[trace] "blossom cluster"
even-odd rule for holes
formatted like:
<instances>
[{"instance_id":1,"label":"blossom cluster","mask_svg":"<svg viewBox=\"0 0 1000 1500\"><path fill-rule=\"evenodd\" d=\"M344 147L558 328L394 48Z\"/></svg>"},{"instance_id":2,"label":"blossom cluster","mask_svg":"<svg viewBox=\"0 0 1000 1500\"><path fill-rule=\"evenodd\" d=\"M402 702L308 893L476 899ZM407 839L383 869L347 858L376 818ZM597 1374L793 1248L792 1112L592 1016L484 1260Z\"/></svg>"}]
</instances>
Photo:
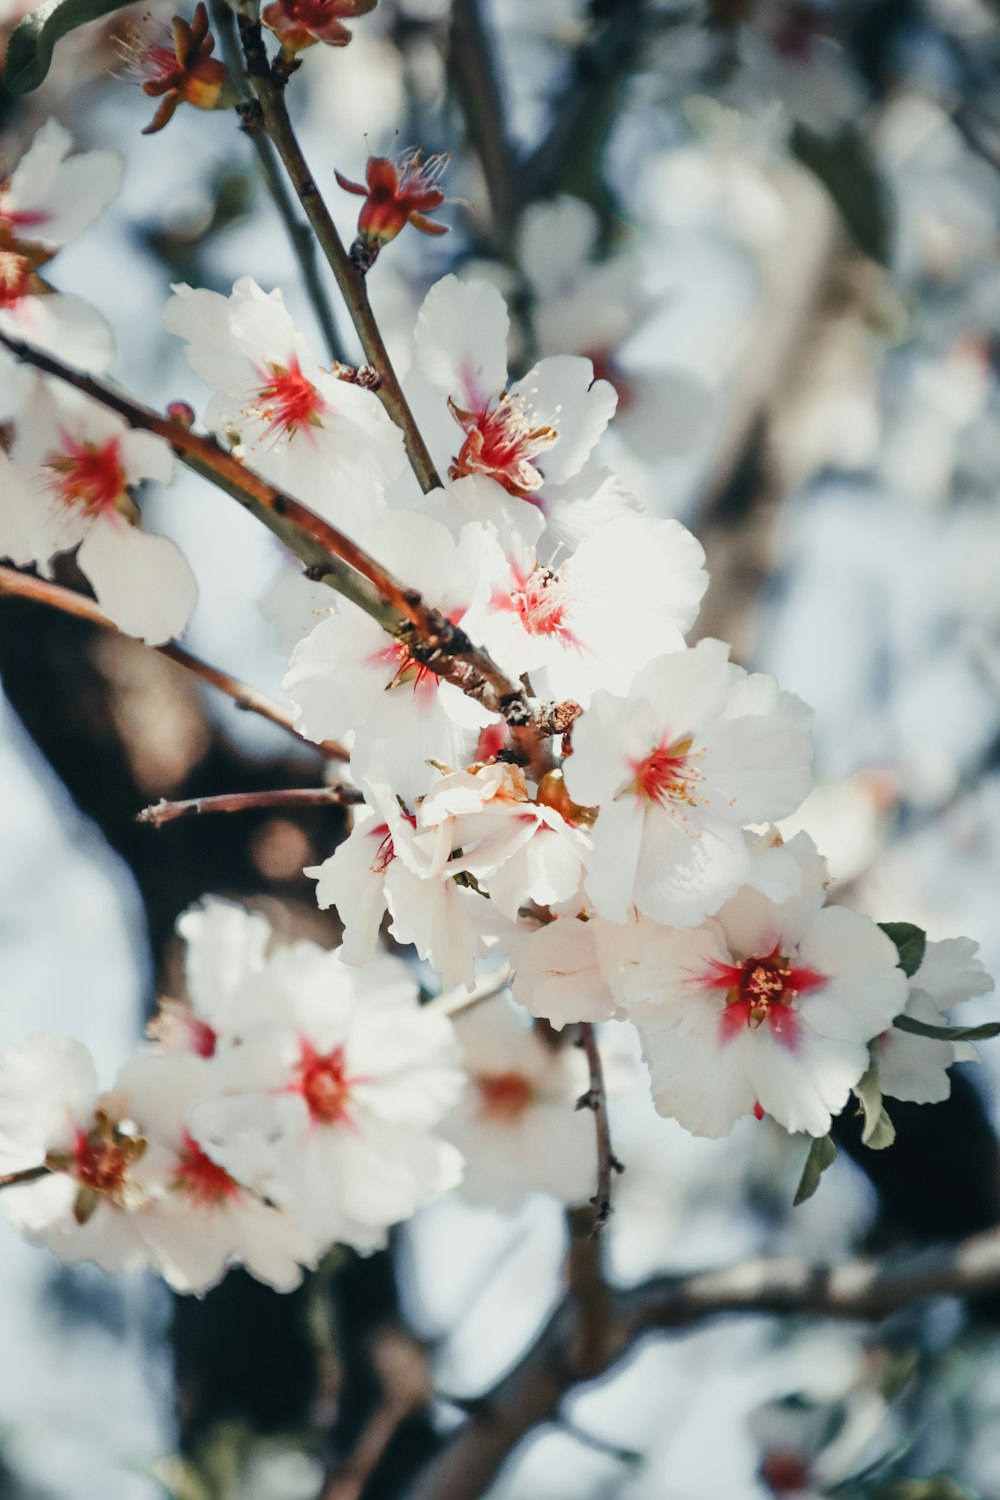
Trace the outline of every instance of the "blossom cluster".
<instances>
[{"instance_id":1,"label":"blossom cluster","mask_svg":"<svg viewBox=\"0 0 1000 1500\"><path fill-rule=\"evenodd\" d=\"M331 595L293 650L284 682L302 736L349 741L349 775L361 798L349 835L310 874L321 908L335 908L344 934L335 953L304 942L271 952L264 919L214 901L183 916L190 999L162 1007L152 1045L100 1094L89 1058L70 1040L36 1036L0 1056L0 1159L10 1172L37 1174L2 1195L13 1223L69 1261L91 1256L110 1269L151 1264L179 1289L204 1291L233 1260L285 1288L334 1241L369 1250L428 1200L458 1185L466 1158L473 1197L504 1204L532 1183L578 1202L593 1180L581 1169L578 1058L558 1034L571 1025L617 1021L637 1028L656 1108L699 1136L723 1136L748 1114L819 1139L856 1094L868 1112L881 1095L926 1102L945 1097L948 1067L969 1050L944 1024L949 1006L992 987L966 940L927 945L910 965L891 931L829 899L826 864L804 833L784 843L773 825L793 815L812 788L811 710L769 676L744 671L717 639L689 640L707 584L702 546L680 523L645 512L604 460L601 446L619 397L586 354L547 354L514 380L508 369L509 312L494 286L447 275L432 288L418 313L405 394L442 483L424 495L407 468L403 436L374 391L340 366L325 367L296 327L280 293L243 276L228 295L178 284L163 317L208 392L202 424L242 464L338 528L491 656L543 731L529 756L505 706L440 675L410 635L391 634L356 602ZM100 602L121 628L157 642L182 630L195 601L190 571L172 543L142 531L134 487L172 477L169 448L100 403L9 363L0 369L4 415L13 420L10 454L0 453L0 552L22 567L73 548ZM64 132L49 125L0 193L0 254L9 265L0 326L44 349L61 297L38 285L36 266L100 211L118 179L107 152L70 157ZM513 1000L541 1024L534 1032L502 1001L472 1007L456 1026L420 998L412 967L384 950L387 940L421 959L443 987L473 998L484 965L509 960ZM78 366L103 369L108 351L90 314L76 317Z\"/></svg>"}]
</instances>

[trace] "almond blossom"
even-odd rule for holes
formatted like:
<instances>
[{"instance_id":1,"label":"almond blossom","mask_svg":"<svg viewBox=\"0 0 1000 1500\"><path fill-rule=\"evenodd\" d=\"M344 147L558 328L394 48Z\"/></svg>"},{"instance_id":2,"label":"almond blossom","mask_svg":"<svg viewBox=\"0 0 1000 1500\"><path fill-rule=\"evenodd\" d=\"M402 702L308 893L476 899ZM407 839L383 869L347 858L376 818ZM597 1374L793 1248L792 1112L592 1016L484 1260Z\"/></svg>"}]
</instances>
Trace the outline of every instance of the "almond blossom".
<instances>
[{"instance_id":1,"label":"almond blossom","mask_svg":"<svg viewBox=\"0 0 1000 1500\"><path fill-rule=\"evenodd\" d=\"M421 1204L454 1186L461 1177L461 1156L434 1133L434 1128L459 1095L463 1084L451 1026L445 1017L419 1007L416 983L399 961L381 956L359 972L311 942L278 950L246 989L256 1020L243 1033L239 1045L219 1055L220 1092L191 1109L192 1129L209 1156L235 1178L291 1212L320 1244L336 1240L365 1250L383 1244L388 1226L410 1216Z\"/></svg>"},{"instance_id":2,"label":"almond blossom","mask_svg":"<svg viewBox=\"0 0 1000 1500\"><path fill-rule=\"evenodd\" d=\"M978 1060L978 1051L972 1043L921 1036L890 1028L878 1038L878 1078L883 1095L916 1103L936 1103L949 1097L951 1086L948 1070L954 1063ZM927 943L922 962L909 981L909 995L902 1014L933 1026L948 1026L950 1007L993 991L994 983L977 956L978 945L966 937Z\"/></svg>"},{"instance_id":3,"label":"almond blossom","mask_svg":"<svg viewBox=\"0 0 1000 1500\"><path fill-rule=\"evenodd\" d=\"M375 620L345 599L295 648L283 686L294 704L296 725L305 736L318 741L356 731L350 762L357 778L387 781L406 801L427 791L437 775L429 761L462 766L471 761L481 730L498 717L411 656L403 640L389 638ZM495 542L480 526L464 527L456 543L440 523L416 512L387 514L366 531L363 542L384 565L402 574L455 625L461 624L471 606L488 596L489 579L498 562Z\"/></svg>"},{"instance_id":4,"label":"almond blossom","mask_svg":"<svg viewBox=\"0 0 1000 1500\"><path fill-rule=\"evenodd\" d=\"M716 640L702 640L693 649L662 655L641 670L625 698L600 690L573 729L573 752L564 765L567 790L576 803L598 808L586 890L597 912L615 922L625 922L633 909L666 924L692 925L715 912L748 876L749 856L741 826L788 816L811 789L811 711L794 695L780 691L773 678L745 672L728 661L728 647Z\"/></svg>"},{"instance_id":5,"label":"almond blossom","mask_svg":"<svg viewBox=\"0 0 1000 1500\"><path fill-rule=\"evenodd\" d=\"M728 1133L740 1116L769 1114L788 1131L824 1135L869 1066L869 1043L889 1026L906 1004L906 985L894 943L868 918L845 908L823 906L824 892L815 889L810 872L816 850L800 835L803 878L800 890L777 902L747 885L700 927L662 931L643 946L637 962L621 971L615 994L639 1029L657 1111L675 1118L693 1134L717 1137Z\"/></svg>"},{"instance_id":6,"label":"almond blossom","mask_svg":"<svg viewBox=\"0 0 1000 1500\"><path fill-rule=\"evenodd\" d=\"M263 970L272 933L266 916L217 897L207 897L177 918L176 930L185 943L184 970L187 998L161 997L157 1013L148 1030L159 1052L186 1052L202 1058L213 1057L220 1046L238 1039L253 1017L247 992L249 981Z\"/></svg>"},{"instance_id":7,"label":"almond blossom","mask_svg":"<svg viewBox=\"0 0 1000 1500\"><path fill-rule=\"evenodd\" d=\"M583 501L596 501L610 478L588 461L614 412L617 398L612 386L597 378L588 358L560 355L541 360L521 379L508 385L507 364L508 314L501 294L486 282L461 282L451 274L435 284L422 305L416 323L414 366L408 381L418 415L440 470L453 479L475 474L492 478L514 497L538 505L558 533L563 513ZM633 507L614 485L614 499L593 504L600 517Z\"/></svg>"},{"instance_id":8,"label":"almond blossom","mask_svg":"<svg viewBox=\"0 0 1000 1500\"><path fill-rule=\"evenodd\" d=\"M424 234L435 236L446 233L449 226L430 219L428 215L445 202L445 194L438 185L449 160L448 154L436 153L425 158L420 148L412 148L394 161L387 157L368 156L365 185L351 181L338 171L335 175L340 188L366 200L359 213L358 238L351 254L369 267L383 246L395 238L408 223Z\"/></svg>"},{"instance_id":9,"label":"almond blossom","mask_svg":"<svg viewBox=\"0 0 1000 1500\"><path fill-rule=\"evenodd\" d=\"M588 1085L586 1064L578 1048L552 1045L523 1024L508 1002L501 997L475 1006L457 1018L455 1026L470 1084L461 1101L443 1123L442 1130L462 1151L466 1165L460 1193L471 1203L508 1211L517 1207L530 1192L542 1191L569 1205L586 1201L594 1191L593 1122L589 1111L575 1108Z\"/></svg>"},{"instance_id":10,"label":"almond blossom","mask_svg":"<svg viewBox=\"0 0 1000 1500\"><path fill-rule=\"evenodd\" d=\"M152 121L141 133L147 135L159 132L170 121L181 101L206 110L230 107L236 100L226 64L212 56L216 39L209 29L208 12L203 0L199 0L190 23L178 15L172 18L169 44L154 42L144 47L138 43L132 50L133 69L143 76L142 90L147 96L161 99Z\"/></svg>"},{"instance_id":11,"label":"almond blossom","mask_svg":"<svg viewBox=\"0 0 1000 1500\"><path fill-rule=\"evenodd\" d=\"M233 444L254 469L354 536L383 508L380 490L400 473L406 460L401 435L373 393L321 367L291 319L279 289L266 294L249 275L236 281L230 297L177 284L164 312L164 327L187 341L186 357L191 368L214 393L203 418L211 431Z\"/></svg>"},{"instance_id":12,"label":"almond blossom","mask_svg":"<svg viewBox=\"0 0 1000 1500\"><path fill-rule=\"evenodd\" d=\"M99 604L122 630L156 644L182 632L195 605L196 585L185 559L169 539L141 530L139 512L131 491L146 480L171 481L174 462L167 446L156 436L130 429L121 418L91 399L37 381L34 395L19 415L12 450L12 485L0 494L0 553L20 565L35 563L47 572L52 556L77 547L77 563L93 587Z\"/></svg>"}]
</instances>

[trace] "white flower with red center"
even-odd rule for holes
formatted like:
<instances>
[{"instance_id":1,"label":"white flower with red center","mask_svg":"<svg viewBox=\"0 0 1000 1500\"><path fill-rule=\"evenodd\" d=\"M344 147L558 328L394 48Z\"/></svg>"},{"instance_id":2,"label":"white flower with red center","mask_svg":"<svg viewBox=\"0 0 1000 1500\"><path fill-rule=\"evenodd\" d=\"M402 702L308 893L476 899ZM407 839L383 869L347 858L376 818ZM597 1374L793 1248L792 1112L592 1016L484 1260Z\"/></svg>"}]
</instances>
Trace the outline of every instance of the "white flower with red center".
<instances>
[{"instance_id":1,"label":"white flower with red center","mask_svg":"<svg viewBox=\"0 0 1000 1500\"><path fill-rule=\"evenodd\" d=\"M580 1021L603 1021L621 1017L623 1013L613 994L602 966L601 941L603 929L617 926L600 919L566 915L533 929L521 928L508 944L510 958L515 971L512 987L513 996L535 1016L544 1018L557 1028Z\"/></svg>"},{"instance_id":2,"label":"white flower with red center","mask_svg":"<svg viewBox=\"0 0 1000 1500\"><path fill-rule=\"evenodd\" d=\"M937 1103L950 1095L949 1067L958 1062L978 1060L978 1052L973 1044L926 1037L890 1028L879 1037L878 1054L879 1085L884 1095L914 1103ZM932 1026L948 1026L950 1007L993 991L994 984L977 955L979 945L966 937L927 943L922 963L909 981L909 994L903 1014Z\"/></svg>"},{"instance_id":3,"label":"white flower with red center","mask_svg":"<svg viewBox=\"0 0 1000 1500\"><path fill-rule=\"evenodd\" d=\"M684 634L694 621L707 581L702 547L679 522L631 514L611 521L583 540L560 566L543 566L530 544L508 557L508 574L495 585L481 633L484 646L514 677L529 672L534 690L541 698L572 699L586 707L596 689L625 692L639 668L658 655L684 648Z\"/></svg>"},{"instance_id":4,"label":"white flower with red center","mask_svg":"<svg viewBox=\"0 0 1000 1500\"><path fill-rule=\"evenodd\" d=\"M487 956L500 922L482 895L458 882L447 862L453 846L451 821L424 828L417 814L404 809L386 784L370 784L364 788L368 806L357 811L350 835L323 864L304 870L317 881L317 902L322 908L335 907L345 930L339 954L345 964L367 964L376 951L381 923L387 910L392 917L388 930L398 943L411 944L447 986L475 983L475 958Z\"/></svg>"},{"instance_id":5,"label":"white flower with red center","mask_svg":"<svg viewBox=\"0 0 1000 1500\"><path fill-rule=\"evenodd\" d=\"M742 888L713 918L696 928L662 931L645 944L636 963L622 967L615 994L639 1028L657 1110L676 1119L693 1134L717 1137L728 1133L740 1116L769 1114L788 1131L824 1135L869 1066L869 1042L887 1028L906 1003L906 983L894 944L868 918L842 907L823 907L823 893L814 889L809 866L816 852L802 839L803 879L801 891L778 903L751 887Z\"/></svg>"},{"instance_id":6,"label":"white flower with red center","mask_svg":"<svg viewBox=\"0 0 1000 1500\"><path fill-rule=\"evenodd\" d=\"M53 555L78 546L77 563L92 585L99 604L123 631L156 644L182 632L196 603L196 585L187 563L171 540L141 530L138 509L129 491L149 479L168 483L173 475L173 458L164 442L151 434L133 431L116 415L91 399L59 392L59 399L41 380L18 419L12 452L15 486L0 496L0 553L19 565L37 564L46 571Z\"/></svg>"},{"instance_id":7,"label":"white flower with red center","mask_svg":"<svg viewBox=\"0 0 1000 1500\"><path fill-rule=\"evenodd\" d=\"M593 1122L590 1112L575 1107L589 1085L583 1055L573 1046L554 1046L525 1025L503 997L479 1004L458 1017L455 1026L469 1080L465 1095L441 1127L466 1158L461 1194L472 1203L511 1211L530 1193L539 1190L569 1204L585 1202L594 1192L595 1175Z\"/></svg>"},{"instance_id":8,"label":"white flower with red center","mask_svg":"<svg viewBox=\"0 0 1000 1500\"><path fill-rule=\"evenodd\" d=\"M462 766L471 760L482 728L498 719L454 685L444 682L410 655L404 644L389 637L379 624L353 604L344 600L295 648L283 686L294 704L296 727L310 739L321 740L355 731L351 762L356 778L387 781L406 801L427 791L438 775L428 761ZM488 597L491 577L497 566L497 545L481 525L468 525L455 542L442 525L417 513L396 513L381 518L365 533L364 544L383 563L414 586L454 624L460 624L473 604Z\"/></svg>"},{"instance_id":9,"label":"white flower with red center","mask_svg":"<svg viewBox=\"0 0 1000 1500\"><path fill-rule=\"evenodd\" d=\"M76 238L98 218L120 191L124 166L122 157L115 151L97 150L70 155L73 145L71 134L51 118L38 130L31 145L11 175L0 182L0 244L10 247L41 247L52 253Z\"/></svg>"},{"instance_id":10,"label":"white flower with red center","mask_svg":"<svg viewBox=\"0 0 1000 1500\"><path fill-rule=\"evenodd\" d=\"M215 394L204 413L207 427L236 446L251 467L354 536L382 509L381 488L397 477L406 463L402 437L373 393L321 367L292 321L279 289L266 294L249 275L236 281L231 297L178 284L164 312L164 327L187 341L188 365Z\"/></svg>"},{"instance_id":11,"label":"white flower with red center","mask_svg":"<svg viewBox=\"0 0 1000 1500\"><path fill-rule=\"evenodd\" d=\"M421 424L441 472L454 479L475 474L493 479L515 497L538 504L547 515L582 492L574 487L615 410L616 394L607 381L595 380L592 362L580 357L560 355L542 360L520 380L508 386L507 363L508 314L500 293L486 282L461 282L449 275L432 287L420 310L416 324L414 369L409 380Z\"/></svg>"},{"instance_id":12,"label":"white flower with red center","mask_svg":"<svg viewBox=\"0 0 1000 1500\"><path fill-rule=\"evenodd\" d=\"M222 1071L223 1095L193 1107L191 1130L213 1160L274 1203L290 1210L320 1244L337 1240L364 1249L382 1244L389 1226L412 1215L424 1203L455 1185L461 1176L461 1159L453 1147L439 1139L433 1129L458 1097L463 1085L452 1028L446 1018L418 1005L416 984L400 962L382 956L358 972L312 943L303 942L275 953L246 989L254 1009L269 1007L269 1018L247 1029L239 1046L225 1051L214 1064Z\"/></svg>"},{"instance_id":13,"label":"white flower with red center","mask_svg":"<svg viewBox=\"0 0 1000 1500\"><path fill-rule=\"evenodd\" d=\"M103 210L120 189L123 164L116 152L94 151L66 158L73 142L69 134L54 121L47 122L11 175L0 183L0 331L53 353L77 368L90 371L106 371L115 356L112 332L101 314L81 297L57 292L39 274L40 268L64 245L79 235Z\"/></svg>"},{"instance_id":14,"label":"white flower with red center","mask_svg":"<svg viewBox=\"0 0 1000 1500\"><path fill-rule=\"evenodd\" d=\"M135 1227L148 1249L150 1261L176 1291L202 1294L219 1281L231 1265L241 1264L260 1280L284 1292L300 1284L303 1266L313 1265L320 1249L290 1213L270 1204L240 1184L206 1153L190 1130L189 1118L195 1107L218 1094L219 1067L194 1056L175 1055L142 1057L120 1072L114 1097L125 1097L141 1118L143 1133L161 1147L160 1186L134 1214Z\"/></svg>"},{"instance_id":15,"label":"white flower with red center","mask_svg":"<svg viewBox=\"0 0 1000 1500\"><path fill-rule=\"evenodd\" d=\"M742 825L787 817L807 795L811 785L811 711L794 695L781 692L772 678L748 674L728 661L728 647L715 640L702 640L695 648L658 657L639 672L626 698L599 691L573 729L573 752L563 767L567 789L575 803L598 808L586 890L598 914L623 923L635 910L667 925L693 925L714 912L748 877L749 857Z\"/></svg>"},{"instance_id":16,"label":"white flower with red center","mask_svg":"<svg viewBox=\"0 0 1000 1500\"><path fill-rule=\"evenodd\" d=\"M148 1264L149 1256L137 1229L134 1211L147 1201L148 1188L164 1164L165 1156L144 1137L137 1122L129 1118L120 1099L99 1096L96 1072L88 1049L70 1037L38 1033L0 1053L0 1170L13 1171L48 1166L47 1174L30 1183L6 1189L1 1198L10 1224L33 1243L45 1245L68 1264L91 1259L108 1272L132 1269Z\"/></svg>"}]
</instances>

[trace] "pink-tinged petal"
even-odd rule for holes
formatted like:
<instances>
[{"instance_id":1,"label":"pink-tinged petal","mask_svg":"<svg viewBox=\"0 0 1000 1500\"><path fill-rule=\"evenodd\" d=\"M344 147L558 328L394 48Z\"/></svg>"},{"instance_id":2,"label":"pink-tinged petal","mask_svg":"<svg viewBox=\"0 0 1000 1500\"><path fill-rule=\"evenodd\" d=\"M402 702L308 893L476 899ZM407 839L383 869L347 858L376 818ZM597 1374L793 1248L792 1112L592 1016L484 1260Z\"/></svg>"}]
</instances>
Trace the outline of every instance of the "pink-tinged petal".
<instances>
[{"instance_id":1,"label":"pink-tinged petal","mask_svg":"<svg viewBox=\"0 0 1000 1500\"><path fill-rule=\"evenodd\" d=\"M507 376L507 344L509 320L504 300L495 288L483 282L462 283L451 274L432 287L419 310L415 332L415 361L426 378L442 395L452 397L462 406L477 407L505 387Z\"/></svg>"},{"instance_id":2,"label":"pink-tinged petal","mask_svg":"<svg viewBox=\"0 0 1000 1500\"><path fill-rule=\"evenodd\" d=\"M510 389L515 401L522 399L527 403L536 425L551 425L558 432L558 440L545 453L542 466L547 481L556 485L564 482L581 469L615 412L618 395L607 381L595 381L592 362L577 356L561 355L543 360Z\"/></svg>"}]
</instances>

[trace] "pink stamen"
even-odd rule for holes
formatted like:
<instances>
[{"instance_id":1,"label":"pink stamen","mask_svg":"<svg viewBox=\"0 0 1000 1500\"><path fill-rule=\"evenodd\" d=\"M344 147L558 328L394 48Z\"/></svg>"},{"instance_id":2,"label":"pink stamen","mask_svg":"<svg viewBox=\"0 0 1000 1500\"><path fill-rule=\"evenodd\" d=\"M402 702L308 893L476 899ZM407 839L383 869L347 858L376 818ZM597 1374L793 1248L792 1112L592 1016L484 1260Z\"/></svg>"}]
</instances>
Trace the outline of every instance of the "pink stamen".
<instances>
[{"instance_id":1,"label":"pink stamen","mask_svg":"<svg viewBox=\"0 0 1000 1500\"><path fill-rule=\"evenodd\" d=\"M255 404L247 411L263 422L271 435L276 438L293 437L302 426L316 425L327 408L316 388L302 372L297 357L293 355L287 366L273 365L266 371L260 371L266 382L254 394Z\"/></svg>"},{"instance_id":2,"label":"pink stamen","mask_svg":"<svg viewBox=\"0 0 1000 1500\"><path fill-rule=\"evenodd\" d=\"M62 451L48 457L44 465L53 475L50 485L62 502L68 506L78 505L93 515L113 509L126 491L126 482L121 457L121 438L116 436L100 445L84 441L78 441L61 432Z\"/></svg>"},{"instance_id":3,"label":"pink stamen","mask_svg":"<svg viewBox=\"0 0 1000 1500\"><path fill-rule=\"evenodd\" d=\"M632 791L663 809L668 803L680 801L690 804L694 801L692 786L700 777L700 772L693 765L691 756L692 738L688 737L668 743L666 736L661 742L644 760L628 762L634 778Z\"/></svg>"}]
</instances>

